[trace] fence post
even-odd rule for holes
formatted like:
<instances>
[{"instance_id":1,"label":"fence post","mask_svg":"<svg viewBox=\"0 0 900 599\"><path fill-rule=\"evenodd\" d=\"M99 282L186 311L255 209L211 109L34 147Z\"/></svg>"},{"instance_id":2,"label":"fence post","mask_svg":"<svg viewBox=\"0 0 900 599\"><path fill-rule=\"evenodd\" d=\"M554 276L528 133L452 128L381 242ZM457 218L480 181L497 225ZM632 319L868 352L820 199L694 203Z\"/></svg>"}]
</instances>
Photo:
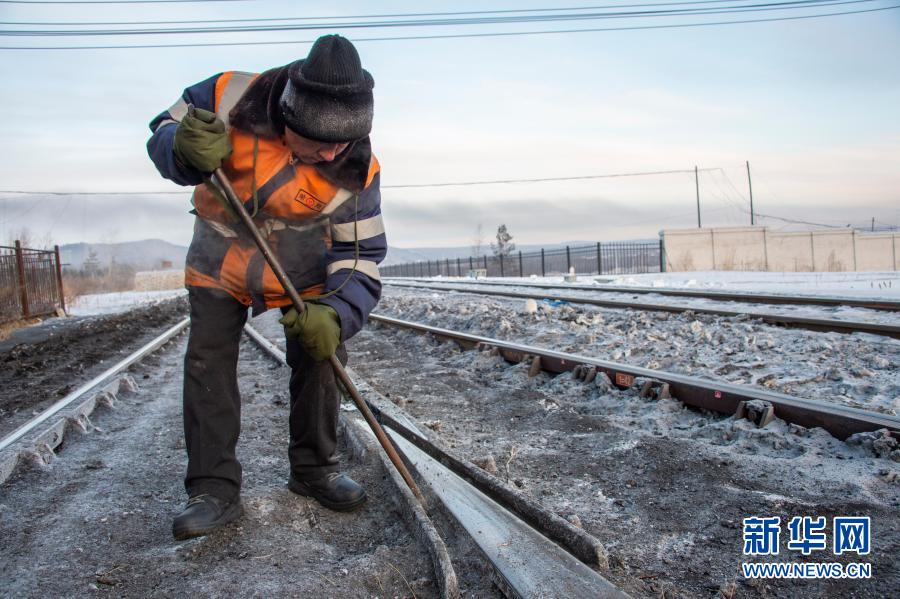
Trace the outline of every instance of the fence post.
<instances>
[{"instance_id":1,"label":"fence post","mask_svg":"<svg viewBox=\"0 0 900 599\"><path fill-rule=\"evenodd\" d=\"M503 253L499 253L500 271L500 276L503 277L505 276L504 271L504 266Z\"/></svg>"},{"instance_id":2,"label":"fence post","mask_svg":"<svg viewBox=\"0 0 900 599\"><path fill-rule=\"evenodd\" d=\"M571 271L571 263L570 248L567 244L566 249L566 254L567 262L566 273L572 272Z\"/></svg>"},{"instance_id":3,"label":"fence post","mask_svg":"<svg viewBox=\"0 0 900 599\"><path fill-rule=\"evenodd\" d=\"M541 248L541 276L544 277L546 276L545 267L545 252L544 248Z\"/></svg>"},{"instance_id":4,"label":"fence post","mask_svg":"<svg viewBox=\"0 0 900 599\"><path fill-rule=\"evenodd\" d=\"M473 261L473 256L469 256L469 270L474 270Z\"/></svg>"},{"instance_id":5,"label":"fence post","mask_svg":"<svg viewBox=\"0 0 900 599\"><path fill-rule=\"evenodd\" d=\"M28 318L30 314L27 285L25 271L24 258L20 240L15 240L15 249L20 296L24 318Z\"/></svg>"},{"instance_id":6,"label":"fence post","mask_svg":"<svg viewBox=\"0 0 900 599\"><path fill-rule=\"evenodd\" d=\"M662 273L666 272L665 267L665 256L664 237L660 236L659 246L660 250L659 252L660 256L659 260L660 262L660 272Z\"/></svg>"},{"instance_id":7,"label":"fence post","mask_svg":"<svg viewBox=\"0 0 900 599\"><path fill-rule=\"evenodd\" d=\"M66 310L66 306L64 294L64 290L61 271L61 264L59 246L55 244L54 249L56 264L56 270L58 291L61 309L65 314Z\"/></svg>"},{"instance_id":8,"label":"fence post","mask_svg":"<svg viewBox=\"0 0 900 599\"><path fill-rule=\"evenodd\" d=\"M448 257L446 260L447 275L448 277L451 276L450 273L450 261Z\"/></svg>"},{"instance_id":9,"label":"fence post","mask_svg":"<svg viewBox=\"0 0 900 599\"><path fill-rule=\"evenodd\" d=\"M597 242L597 259L598 275L602 275L602 253L601 242Z\"/></svg>"},{"instance_id":10,"label":"fence post","mask_svg":"<svg viewBox=\"0 0 900 599\"><path fill-rule=\"evenodd\" d=\"M430 260L427 261L428 271L428 276L430 277L432 276L431 265Z\"/></svg>"},{"instance_id":11,"label":"fence post","mask_svg":"<svg viewBox=\"0 0 900 599\"><path fill-rule=\"evenodd\" d=\"M484 268L487 274L488 264L487 256L486 254L483 256L484 260Z\"/></svg>"},{"instance_id":12,"label":"fence post","mask_svg":"<svg viewBox=\"0 0 900 599\"><path fill-rule=\"evenodd\" d=\"M523 265L522 253L520 250L518 254L519 262L519 276L524 278Z\"/></svg>"}]
</instances>

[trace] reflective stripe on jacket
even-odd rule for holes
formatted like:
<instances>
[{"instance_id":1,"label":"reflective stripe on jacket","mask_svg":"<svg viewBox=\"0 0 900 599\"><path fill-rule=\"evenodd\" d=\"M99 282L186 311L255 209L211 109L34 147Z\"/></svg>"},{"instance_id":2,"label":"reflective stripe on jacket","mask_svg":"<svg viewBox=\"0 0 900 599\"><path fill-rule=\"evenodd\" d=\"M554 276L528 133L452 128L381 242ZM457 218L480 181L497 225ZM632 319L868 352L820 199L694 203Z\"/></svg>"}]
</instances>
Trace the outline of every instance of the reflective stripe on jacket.
<instances>
[{"instance_id":1,"label":"reflective stripe on jacket","mask_svg":"<svg viewBox=\"0 0 900 599\"><path fill-rule=\"evenodd\" d=\"M223 289L253 310L255 315L270 308L289 305L289 298L242 225L235 223L203 183L200 174L179 164L172 155L171 144L177 124L186 113L188 103L212 111L226 123L234 151L222 166L239 197L265 235L295 287L307 299L337 289L334 294L320 301L334 307L341 319L344 340L359 331L380 296L381 287L377 265L385 256L387 245L381 218L378 162L372 154L364 188L356 194L326 179L315 166L297 162L281 136L258 136L229 124L229 114L258 76L239 72L226 72L186 89L180 100L150 123L154 134L147 147L161 174L181 184L195 184L193 202L197 216L186 266L186 285ZM257 201L252 200L255 173ZM356 260L356 239L359 246L359 256Z\"/></svg>"}]
</instances>

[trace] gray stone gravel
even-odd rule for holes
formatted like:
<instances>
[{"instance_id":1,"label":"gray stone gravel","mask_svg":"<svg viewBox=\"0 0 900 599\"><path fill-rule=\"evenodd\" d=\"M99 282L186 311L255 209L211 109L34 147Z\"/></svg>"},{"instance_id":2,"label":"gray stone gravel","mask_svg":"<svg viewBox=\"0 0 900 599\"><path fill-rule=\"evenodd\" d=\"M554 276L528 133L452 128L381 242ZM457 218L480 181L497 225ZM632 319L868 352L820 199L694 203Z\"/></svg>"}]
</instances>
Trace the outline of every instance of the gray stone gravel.
<instances>
[{"instance_id":1,"label":"gray stone gravel","mask_svg":"<svg viewBox=\"0 0 900 599\"><path fill-rule=\"evenodd\" d=\"M690 411L675 400L652 401L640 399L635 390L618 391L601 380L587 386L570 375L527 377L527 364L511 365L486 353L462 352L452 343L439 343L428 337L382 325L368 327L349 344L355 371L386 396L438 433L446 444L471 461L496 467L499 476L562 516L579 523L609 547L611 568L602 574L636 597L893 597L900 586L900 463L891 459L896 443L882 453L873 446L893 442L878 436L857 439L850 445L819 429L802 429L777 420L762 430L746 421ZM793 516L866 515L873 519L873 554L858 560L874 564L871 581L786 581L744 580L740 573L743 517L780 516L785 523ZM769 561L847 561L846 556L816 555L806 558L786 548L787 531L784 525L780 555ZM504 313L493 324L504 327Z\"/></svg>"},{"instance_id":2,"label":"gray stone gravel","mask_svg":"<svg viewBox=\"0 0 900 599\"><path fill-rule=\"evenodd\" d=\"M735 383L752 385L792 395L869 409L895 415L900 413L900 340L865 334L825 333L775 327L751 320L688 313L678 314L602 308L582 305L535 302L533 314L526 309L526 301L462 294L387 287L377 312L390 316L467 332L640 366Z\"/></svg>"}]
</instances>

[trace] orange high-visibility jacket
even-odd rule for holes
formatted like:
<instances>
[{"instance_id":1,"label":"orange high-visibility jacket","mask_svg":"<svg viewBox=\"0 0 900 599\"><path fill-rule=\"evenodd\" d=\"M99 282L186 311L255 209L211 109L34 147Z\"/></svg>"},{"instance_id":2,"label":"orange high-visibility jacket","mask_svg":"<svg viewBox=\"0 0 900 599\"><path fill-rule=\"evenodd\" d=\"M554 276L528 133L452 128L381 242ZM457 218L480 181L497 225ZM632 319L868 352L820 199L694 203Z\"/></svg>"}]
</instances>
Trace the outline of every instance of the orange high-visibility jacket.
<instances>
[{"instance_id":1,"label":"orange high-visibility jacket","mask_svg":"<svg viewBox=\"0 0 900 599\"><path fill-rule=\"evenodd\" d=\"M238 195L267 239L300 295L308 299L338 290L321 301L333 307L340 316L343 340L358 332L380 297L381 287L377 266L388 249L380 209L380 169L367 138L353 143L332 162L309 166L296 160L282 138L283 126L276 103L286 80L285 66L259 74L225 72L186 89L177 102L151 122L153 133L147 148L161 175L183 185L196 185L193 196L196 219L186 265L186 285L222 289L258 313L274 307L290 305L290 300L246 230L230 216L202 181L203 175L177 162L171 149L174 133L189 104L212 111L225 122L234 151L222 166ZM253 199L254 177L257 199Z\"/></svg>"}]
</instances>

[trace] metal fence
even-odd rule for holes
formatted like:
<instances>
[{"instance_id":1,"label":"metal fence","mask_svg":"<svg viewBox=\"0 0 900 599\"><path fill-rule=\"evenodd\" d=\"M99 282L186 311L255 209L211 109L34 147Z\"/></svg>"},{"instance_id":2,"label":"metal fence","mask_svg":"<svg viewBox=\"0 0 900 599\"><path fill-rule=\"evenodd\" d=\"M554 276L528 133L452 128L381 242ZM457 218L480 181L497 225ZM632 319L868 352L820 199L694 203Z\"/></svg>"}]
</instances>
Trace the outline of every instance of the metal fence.
<instances>
[{"instance_id":1,"label":"metal fence","mask_svg":"<svg viewBox=\"0 0 900 599\"><path fill-rule=\"evenodd\" d=\"M0 322L5 322L53 313L59 308L65 310L58 246L52 251L23 248L17 240L14 247L0 246Z\"/></svg>"},{"instance_id":2,"label":"metal fence","mask_svg":"<svg viewBox=\"0 0 900 599\"><path fill-rule=\"evenodd\" d=\"M634 274L661 272L661 244L654 241L642 242L613 242L584 246L579 246L529 252L514 252L506 256L486 256L424 261L379 267L383 276L407 277L450 276L466 276L470 270L483 269L491 277L525 277L533 275L544 276L568 273L573 266L577 274Z\"/></svg>"}]
</instances>

